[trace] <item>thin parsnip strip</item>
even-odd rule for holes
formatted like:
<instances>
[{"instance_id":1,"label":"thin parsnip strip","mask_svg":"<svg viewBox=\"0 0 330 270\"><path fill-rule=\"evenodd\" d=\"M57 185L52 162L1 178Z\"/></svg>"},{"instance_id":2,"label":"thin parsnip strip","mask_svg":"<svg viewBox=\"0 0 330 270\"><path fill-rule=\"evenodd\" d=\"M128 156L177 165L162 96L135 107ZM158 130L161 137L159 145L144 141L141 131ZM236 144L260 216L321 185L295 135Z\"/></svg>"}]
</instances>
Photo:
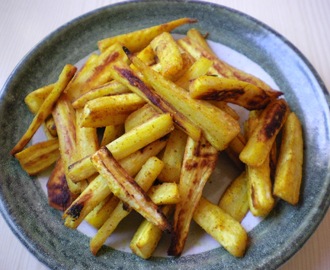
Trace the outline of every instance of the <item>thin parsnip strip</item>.
<instances>
[{"instance_id":1,"label":"thin parsnip strip","mask_svg":"<svg viewBox=\"0 0 330 270\"><path fill-rule=\"evenodd\" d=\"M12 156L13 155L21 151L31 139L35 133L42 124L51 113L54 105L57 101L62 93L70 82L76 71L76 67L68 64L63 69L60 75L58 80L54 86L54 87L40 107L38 111L35 115L30 125L25 133L11 151Z\"/></svg>"},{"instance_id":2,"label":"thin parsnip strip","mask_svg":"<svg viewBox=\"0 0 330 270\"><path fill-rule=\"evenodd\" d=\"M54 140L50 140L37 143L26 148L19 153L15 154L15 158L17 158L20 163L21 167L30 175L35 175L46 169L53 164L58 160L60 156L59 147L59 143L57 139L52 139Z\"/></svg>"},{"instance_id":3,"label":"thin parsnip strip","mask_svg":"<svg viewBox=\"0 0 330 270\"><path fill-rule=\"evenodd\" d=\"M99 51L103 52L107 48L113 44L118 42L130 49L133 52L137 52L141 50L147 46L151 41L153 39L160 34L164 32L170 32L176 28L185 24L195 23L196 21L195 19L187 18L182 18L175 20L171 21L158 25L146 28L132 32L116 36L103 39L98 42Z\"/></svg>"}]
</instances>

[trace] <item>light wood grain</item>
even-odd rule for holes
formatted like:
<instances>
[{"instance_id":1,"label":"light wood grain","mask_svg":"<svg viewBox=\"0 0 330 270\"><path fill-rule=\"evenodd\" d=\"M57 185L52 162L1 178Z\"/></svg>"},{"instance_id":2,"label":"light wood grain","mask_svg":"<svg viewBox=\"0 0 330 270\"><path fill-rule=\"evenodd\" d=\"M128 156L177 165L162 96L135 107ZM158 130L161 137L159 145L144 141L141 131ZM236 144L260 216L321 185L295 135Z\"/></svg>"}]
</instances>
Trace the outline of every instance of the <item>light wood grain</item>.
<instances>
[{"instance_id":1,"label":"light wood grain","mask_svg":"<svg viewBox=\"0 0 330 270\"><path fill-rule=\"evenodd\" d=\"M221 0L217 1L210 1L236 9L248 14L265 23L284 36L301 51L316 69L328 89L330 89L330 55L329 51L330 39L330 1L326 0L267 0L263 1L257 0L244 1L238 0ZM80 15L95 9L118 1L95 0L91 1L81 0L59 0L55 1L47 0L36 0L32 1L20 0L0 1L0 31L1 35L0 50L0 87L4 84L7 78L23 56L29 51L42 39L61 25ZM316 231L297 254L281 267L282 270L296 269L303 270L325 270L330 269L330 213L329 211ZM44 270L48 268L41 263L25 248L11 231L2 217L0 215L0 269L23 269Z\"/></svg>"}]
</instances>

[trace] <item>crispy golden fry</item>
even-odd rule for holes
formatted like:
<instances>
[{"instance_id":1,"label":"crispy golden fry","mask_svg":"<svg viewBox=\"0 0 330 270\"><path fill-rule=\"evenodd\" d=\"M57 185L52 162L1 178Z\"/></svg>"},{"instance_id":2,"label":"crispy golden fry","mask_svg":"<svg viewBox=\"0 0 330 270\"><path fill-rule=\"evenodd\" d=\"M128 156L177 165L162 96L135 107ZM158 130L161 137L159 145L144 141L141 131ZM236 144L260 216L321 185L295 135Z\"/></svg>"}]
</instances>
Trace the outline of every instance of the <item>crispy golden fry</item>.
<instances>
[{"instance_id":1,"label":"crispy golden fry","mask_svg":"<svg viewBox=\"0 0 330 270\"><path fill-rule=\"evenodd\" d=\"M113 95L99 98L89 101L85 104L83 120L81 125L85 127L102 127L110 125L114 125L123 124L129 114L144 105L145 101L137 95L133 93L127 93L125 94ZM116 120L121 119L118 121Z\"/></svg>"},{"instance_id":2,"label":"crispy golden fry","mask_svg":"<svg viewBox=\"0 0 330 270\"><path fill-rule=\"evenodd\" d=\"M111 193L107 198L99 203L85 218L86 221L90 224L97 229L99 229L105 222L106 221L117 206L120 201L119 198L118 198Z\"/></svg>"},{"instance_id":3,"label":"crispy golden fry","mask_svg":"<svg viewBox=\"0 0 330 270\"><path fill-rule=\"evenodd\" d=\"M140 60L138 58L129 56L130 59L143 75L146 80L155 90L159 96L181 113L203 130L203 133L207 140L219 151L225 149L233 138L238 134L240 128L237 120L233 119L231 116L212 105L204 101L192 99L186 91L178 86L174 83L165 79L159 74L155 72L147 66Z\"/></svg>"},{"instance_id":4,"label":"crispy golden fry","mask_svg":"<svg viewBox=\"0 0 330 270\"><path fill-rule=\"evenodd\" d=\"M170 255L178 256L182 253L189 230L192 217L199 200L201 198L203 189L206 182L212 173L215 167L218 155L217 150L205 140L204 136L197 142L188 137L187 143L185 151L179 185L180 201L176 206L174 217L173 229L171 241L168 253Z\"/></svg>"},{"instance_id":5,"label":"crispy golden fry","mask_svg":"<svg viewBox=\"0 0 330 270\"><path fill-rule=\"evenodd\" d=\"M196 28L192 28L187 31L187 37L193 41L193 42L197 44L209 53L215 55L215 54L208 44L206 40L206 34L204 37Z\"/></svg>"},{"instance_id":6,"label":"crispy golden fry","mask_svg":"<svg viewBox=\"0 0 330 270\"><path fill-rule=\"evenodd\" d=\"M131 249L135 254L144 259L150 258L156 248L161 237L163 233L159 228L147 220L145 219L140 225L133 237L130 244ZM170 205L162 207L163 214L169 217L173 211L174 207Z\"/></svg>"},{"instance_id":7,"label":"crispy golden fry","mask_svg":"<svg viewBox=\"0 0 330 270\"><path fill-rule=\"evenodd\" d=\"M106 146L111 152L114 157L119 160L144 147L150 143L164 136L173 130L173 126L172 117L168 114L163 114L153 118L139 126L134 128Z\"/></svg>"},{"instance_id":8,"label":"crispy golden fry","mask_svg":"<svg viewBox=\"0 0 330 270\"><path fill-rule=\"evenodd\" d=\"M293 205L297 204L299 200L302 177L303 151L303 137L301 124L295 113L291 112L289 115L283 128L282 140L276 172L274 187L274 195L275 195Z\"/></svg>"},{"instance_id":9,"label":"crispy golden fry","mask_svg":"<svg viewBox=\"0 0 330 270\"><path fill-rule=\"evenodd\" d=\"M170 32L176 28L182 25L191 23L195 23L196 21L195 19L185 18L181 18L177 20L170 21L166 23L150 27L132 32L112 37L108 38L98 41L98 46L100 51L103 52L107 48L113 44L118 42L124 45L128 48L133 52L137 52L141 50L147 46L150 42L153 39L160 34L164 32Z\"/></svg>"},{"instance_id":10,"label":"crispy golden fry","mask_svg":"<svg viewBox=\"0 0 330 270\"><path fill-rule=\"evenodd\" d=\"M237 221L219 207L217 205L213 204L206 199L202 197L201 198L195 209L193 217L194 221L216 240L231 254L236 257L242 257L246 250L248 242L248 237L246 232L239 222Z\"/></svg>"},{"instance_id":11,"label":"crispy golden fry","mask_svg":"<svg viewBox=\"0 0 330 270\"><path fill-rule=\"evenodd\" d=\"M252 214L256 216L260 216L264 217L268 215L275 205L275 201L272 195L272 185L270 171L270 162L269 153L265 161L259 166L254 166L246 165L247 186L249 207ZM258 111L251 111L248 120L245 127L246 129L246 135L248 139L252 136L255 129L261 121L260 114Z\"/></svg>"},{"instance_id":12,"label":"crispy golden fry","mask_svg":"<svg viewBox=\"0 0 330 270\"><path fill-rule=\"evenodd\" d=\"M126 171L131 172L130 174L135 175L139 170L142 165L149 157L153 155L157 155L165 146L167 142L168 137L164 137L155 141L133 153L124 158L120 160L121 165L124 167ZM97 172L92 163L89 156L88 156L70 165L68 169L69 171L69 176L74 182L78 182L88 178L95 174Z\"/></svg>"},{"instance_id":13,"label":"crispy golden fry","mask_svg":"<svg viewBox=\"0 0 330 270\"><path fill-rule=\"evenodd\" d=\"M37 89L28 94L24 99L25 103L33 114L36 114L44 101L45 101L50 92L52 91L55 85L55 83L51 84L50 84Z\"/></svg>"},{"instance_id":14,"label":"crispy golden fry","mask_svg":"<svg viewBox=\"0 0 330 270\"><path fill-rule=\"evenodd\" d=\"M26 148L20 152L14 155L19 161L22 168L30 175L35 175L42 171L46 169L53 164L59 159L60 155L59 149L59 144L57 139L52 139L54 140L50 140L37 143Z\"/></svg>"},{"instance_id":15,"label":"crispy golden fry","mask_svg":"<svg viewBox=\"0 0 330 270\"><path fill-rule=\"evenodd\" d=\"M259 166L264 163L269 154L275 140L276 136L280 130L286 119L289 111L288 105L285 100L279 99L271 102L263 111L260 117L259 123L248 140L246 145L240 154L240 160L246 164L252 166Z\"/></svg>"},{"instance_id":16,"label":"crispy golden fry","mask_svg":"<svg viewBox=\"0 0 330 270\"><path fill-rule=\"evenodd\" d=\"M221 198L218 205L222 209L236 220L239 222L241 222L247 213L249 209L249 205L247 187L247 177L245 172L242 172L227 188Z\"/></svg>"},{"instance_id":17,"label":"crispy golden fry","mask_svg":"<svg viewBox=\"0 0 330 270\"><path fill-rule=\"evenodd\" d=\"M55 167L50 176L47 182L47 188L48 202L50 206L61 211L65 211L69 207L76 197L76 195L72 194L69 189L66 181L65 172L62 160L60 158L56 163Z\"/></svg>"},{"instance_id":18,"label":"crispy golden fry","mask_svg":"<svg viewBox=\"0 0 330 270\"><path fill-rule=\"evenodd\" d=\"M124 134L113 141L106 146L111 152L114 157L118 160L122 159L153 142L161 138L170 132L173 128L173 124L171 116L168 114L163 114L153 118L148 121ZM86 170L83 175L94 175L95 171L88 156L87 157L69 166L70 176L75 182L83 180L81 170Z\"/></svg>"},{"instance_id":19,"label":"crispy golden fry","mask_svg":"<svg viewBox=\"0 0 330 270\"><path fill-rule=\"evenodd\" d=\"M161 74L166 78L171 79L182 70L183 66L183 61L180 50L176 42L170 33L164 31L163 33L154 38L150 43L151 48L153 49L160 63L161 67Z\"/></svg>"},{"instance_id":20,"label":"crispy golden fry","mask_svg":"<svg viewBox=\"0 0 330 270\"><path fill-rule=\"evenodd\" d=\"M90 249L95 256L99 250L102 246L106 240L113 232L121 221L123 219L131 212L131 208L122 201L120 201L115 208L110 214L108 218L93 237L90 242ZM163 162L155 157L151 157L142 167L140 171L135 178L135 183L145 192L148 190L156 179L158 174L162 170L163 166Z\"/></svg>"},{"instance_id":21,"label":"crispy golden fry","mask_svg":"<svg viewBox=\"0 0 330 270\"><path fill-rule=\"evenodd\" d=\"M112 193L108 186L104 187L103 183L99 184L95 183L91 185L96 179L84 190L84 191L77 199L77 209L80 211L78 219L76 216L77 211L73 211L68 215L66 217L66 225L72 228L76 228L87 215L108 196ZM121 160L120 159L120 164L123 168L129 175L133 177L137 173L150 157L155 156L165 147L167 139L165 137L154 142L142 149L136 152ZM116 203L116 199L111 199L110 205L108 205L101 209L102 213L101 215L105 215L104 211L105 212L111 213L111 209L112 205ZM99 220L95 221L99 224L104 222L101 216L99 216ZM99 182L103 180L98 177L97 178ZM84 175L84 179L88 178L89 176ZM96 170L92 164L92 166L94 169L94 173L96 173ZM86 172L83 168L81 172ZM75 203L71 206L74 208ZM86 159L90 161L90 158ZM84 194L90 194L85 196Z\"/></svg>"},{"instance_id":22,"label":"crispy golden fry","mask_svg":"<svg viewBox=\"0 0 330 270\"><path fill-rule=\"evenodd\" d=\"M111 152L105 147L103 147L92 156L92 160L94 165L102 176L106 179L109 187L111 191L125 203L127 204L147 219L152 222L163 230L171 231L171 226L164 215L162 214L160 209L154 204L142 189L138 186L134 180L120 165L111 154Z\"/></svg>"},{"instance_id":23,"label":"crispy golden fry","mask_svg":"<svg viewBox=\"0 0 330 270\"><path fill-rule=\"evenodd\" d=\"M213 61L213 65L209 72L212 75L217 75L221 77L230 78L235 78L239 80L248 82L253 84L257 86L266 91L273 92L272 88L260 79L254 76L236 68L223 61L213 54L198 44L188 37L185 37L177 41L180 46L192 56L196 60L202 57L205 57L212 61Z\"/></svg>"},{"instance_id":24,"label":"crispy golden fry","mask_svg":"<svg viewBox=\"0 0 330 270\"><path fill-rule=\"evenodd\" d=\"M180 178L181 171L183 158L187 139L187 135L179 129L174 129L170 134L168 142L166 146L162 158L163 163L164 161L164 167L161 173L159 174L158 179L163 182L173 182L178 183Z\"/></svg>"},{"instance_id":25,"label":"crispy golden fry","mask_svg":"<svg viewBox=\"0 0 330 270\"><path fill-rule=\"evenodd\" d=\"M180 195L178 185L175 183L161 183L163 184L156 185L151 187L148 192L148 195L153 202L158 205L165 205L176 204L180 202Z\"/></svg>"},{"instance_id":26,"label":"crispy golden fry","mask_svg":"<svg viewBox=\"0 0 330 270\"><path fill-rule=\"evenodd\" d=\"M177 85L187 90L189 90L189 84L194 80L201 76L206 74L212 65L213 62L207 58L201 57L193 63L191 67L175 82Z\"/></svg>"},{"instance_id":27,"label":"crispy golden fry","mask_svg":"<svg viewBox=\"0 0 330 270\"><path fill-rule=\"evenodd\" d=\"M268 105L270 101L275 99L281 95L282 95L282 92L276 91L271 92L269 91L267 92L253 84L235 79L219 77L215 76L204 75L199 77L192 82L189 87L190 95L194 98L198 99L211 100L223 101L239 105L249 110L259 110L264 108Z\"/></svg>"},{"instance_id":28,"label":"crispy golden fry","mask_svg":"<svg viewBox=\"0 0 330 270\"><path fill-rule=\"evenodd\" d=\"M159 115L160 113L153 108L150 104L145 104L144 106L137 110L131 113L127 118L125 122L125 131L127 132L134 128L134 127L138 126L154 117Z\"/></svg>"},{"instance_id":29,"label":"crispy golden fry","mask_svg":"<svg viewBox=\"0 0 330 270\"><path fill-rule=\"evenodd\" d=\"M99 149L99 145L97 132L96 128L92 128L84 127L81 126L83 115L82 109L78 109L77 111L76 109L76 124L77 122L76 129L76 159L80 159L88 155L90 155L94 153Z\"/></svg>"},{"instance_id":30,"label":"crispy golden fry","mask_svg":"<svg viewBox=\"0 0 330 270\"><path fill-rule=\"evenodd\" d=\"M88 101L98 98L111 95L115 95L127 93L130 91L126 87L119 83L115 81L110 82L103 85L93 89L87 92L74 101L72 104L75 109L82 108L83 108Z\"/></svg>"},{"instance_id":31,"label":"crispy golden fry","mask_svg":"<svg viewBox=\"0 0 330 270\"><path fill-rule=\"evenodd\" d=\"M127 56L120 50L121 46L120 44L114 44L97 56L93 55L91 60L87 62L70 84L67 90L68 97L72 102L76 100L83 95L89 91L93 89L101 86L111 81L112 80L110 76L108 71L112 63L119 60L123 61L127 61Z\"/></svg>"},{"instance_id":32,"label":"crispy golden fry","mask_svg":"<svg viewBox=\"0 0 330 270\"><path fill-rule=\"evenodd\" d=\"M63 94L57 102L54 108L52 113L57 129L59 143L61 156L64 165L66 178L69 188L72 193L77 194L81 192L82 184L74 183L68 175L68 166L73 163L76 159L76 119L75 112L67 96Z\"/></svg>"},{"instance_id":33,"label":"crispy golden fry","mask_svg":"<svg viewBox=\"0 0 330 270\"><path fill-rule=\"evenodd\" d=\"M63 217L65 220L65 226L73 229L77 228L87 215L102 201L111 194L111 190L109 189L107 181L103 177L99 175L87 186L79 196L66 210L63 215Z\"/></svg>"},{"instance_id":34,"label":"crispy golden fry","mask_svg":"<svg viewBox=\"0 0 330 270\"><path fill-rule=\"evenodd\" d=\"M149 87L140 79L138 74L132 70L129 66L124 63L118 63L120 62L114 64L113 69L110 71L113 78L125 85L133 92L141 96L152 105L157 110L162 112L169 113L173 116L176 125L185 132L191 137L197 140L200 138L202 130L197 126L183 114L174 107L168 102L157 94L153 89Z\"/></svg>"},{"instance_id":35,"label":"crispy golden fry","mask_svg":"<svg viewBox=\"0 0 330 270\"><path fill-rule=\"evenodd\" d=\"M25 133L11 151L12 156L13 155L21 151L31 139L35 133L41 125L51 113L54 105L74 75L76 71L76 67L69 65L65 65L59 77L59 78L54 87L40 107L38 111L35 115L30 125Z\"/></svg>"},{"instance_id":36,"label":"crispy golden fry","mask_svg":"<svg viewBox=\"0 0 330 270\"><path fill-rule=\"evenodd\" d=\"M106 126L103 133L102 140L100 145L103 146L104 146L110 143L119 137L124 134L124 125L112 125L110 126Z\"/></svg>"}]
</instances>

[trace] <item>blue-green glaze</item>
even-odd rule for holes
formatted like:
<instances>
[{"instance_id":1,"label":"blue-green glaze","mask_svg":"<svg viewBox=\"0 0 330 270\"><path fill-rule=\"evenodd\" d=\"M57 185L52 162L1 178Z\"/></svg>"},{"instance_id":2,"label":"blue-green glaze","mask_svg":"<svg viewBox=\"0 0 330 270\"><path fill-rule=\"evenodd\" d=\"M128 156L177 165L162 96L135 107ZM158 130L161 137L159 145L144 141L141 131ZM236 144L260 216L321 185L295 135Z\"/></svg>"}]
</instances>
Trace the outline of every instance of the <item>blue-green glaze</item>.
<instances>
[{"instance_id":1,"label":"blue-green glaze","mask_svg":"<svg viewBox=\"0 0 330 270\"><path fill-rule=\"evenodd\" d=\"M26 56L13 72L1 93L0 108L0 143L1 147L0 210L13 231L28 249L41 261L52 269L185 269L275 269L285 262L300 248L315 230L328 209L330 201L330 152L329 105L326 100L329 96L321 80L309 62L284 38L263 24L246 15L218 5L186 1L162 1L129 2L106 7L95 11L70 22L51 34ZM305 141L305 161L302 191L300 203L296 207L280 202L267 219L262 222L250 232L250 243L245 257L240 259L234 258L221 247L201 254L176 258L153 258L147 261L141 259L136 256L104 247L96 258L89 252L89 238L78 231L67 229L63 224L60 213L48 206L47 199L39 184L24 173L17 162L9 153L11 149L25 131L32 117L22 101L25 95L36 88L55 81L64 64L76 62L97 48L96 41L102 38L165 22L180 17L191 17L199 20L195 27L209 34L209 39L222 43L244 54L264 68L273 78L283 92L290 105L302 121ZM183 27L175 32L184 33L188 27Z\"/></svg>"}]
</instances>

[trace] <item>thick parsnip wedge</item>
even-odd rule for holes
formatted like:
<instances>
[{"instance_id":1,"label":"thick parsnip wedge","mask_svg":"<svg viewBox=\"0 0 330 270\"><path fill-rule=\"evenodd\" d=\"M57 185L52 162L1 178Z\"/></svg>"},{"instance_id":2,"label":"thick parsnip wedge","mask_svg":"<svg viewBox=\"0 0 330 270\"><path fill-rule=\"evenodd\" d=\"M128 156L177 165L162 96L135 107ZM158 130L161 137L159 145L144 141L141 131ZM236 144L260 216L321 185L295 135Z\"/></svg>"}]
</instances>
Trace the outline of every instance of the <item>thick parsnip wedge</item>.
<instances>
[{"instance_id":1,"label":"thick parsnip wedge","mask_svg":"<svg viewBox=\"0 0 330 270\"><path fill-rule=\"evenodd\" d=\"M85 93L72 103L72 104L75 109L82 108L83 108L88 101L96 99L101 97L122 94L127 93L130 91L126 87L119 83L115 81L111 81L111 82L105 84L99 87L93 89Z\"/></svg>"},{"instance_id":2,"label":"thick parsnip wedge","mask_svg":"<svg viewBox=\"0 0 330 270\"><path fill-rule=\"evenodd\" d=\"M76 161L76 117L75 112L68 98L64 93L57 102L53 110L52 114L58 131L57 131L60 149L61 158L65 169L65 173L69 188L72 193L77 194L81 192L82 183L74 183L68 175L68 166Z\"/></svg>"},{"instance_id":3,"label":"thick parsnip wedge","mask_svg":"<svg viewBox=\"0 0 330 270\"><path fill-rule=\"evenodd\" d=\"M248 236L241 224L215 204L213 204L203 197L202 196L195 209L193 217L194 221L216 240L231 254L236 257L242 257L246 250L248 242Z\"/></svg>"},{"instance_id":4,"label":"thick parsnip wedge","mask_svg":"<svg viewBox=\"0 0 330 270\"><path fill-rule=\"evenodd\" d=\"M145 219L140 225L134 235L131 241L130 246L131 249L135 254L144 259L150 258L157 246L160 240L163 233L159 228L152 223ZM169 217L173 211L174 207L170 205L167 205L162 208L163 214Z\"/></svg>"},{"instance_id":5,"label":"thick parsnip wedge","mask_svg":"<svg viewBox=\"0 0 330 270\"><path fill-rule=\"evenodd\" d=\"M180 50L176 42L170 33L164 31L163 33L154 38L150 43L151 48L153 49L160 63L161 67L161 74L166 78L171 79L181 71L183 67L183 61Z\"/></svg>"},{"instance_id":6,"label":"thick parsnip wedge","mask_svg":"<svg viewBox=\"0 0 330 270\"><path fill-rule=\"evenodd\" d=\"M247 180L246 172L242 172L238 177L234 179L230 185L227 188L221 198L218 205L222 209L236 220L239 222L241 222L247 213L249 209L248 193Z\"/></svg>"},{"instance_id":7,"label":"thick parsnip wedge","mask_svg":"<svg viewBox=\"0 0 330 270\"><path fill-rule=\"evenodd\" d=\"M90 241L90 250L95 256L99 250L102 246L106 240L113 232L121 221L123 219L131 212L131 208L122 201L120 201L115 208L110 214L107 219L92 238ZM135 178L135 183L140 186L145 193L151 186L156 179L158 174L162 170L163 166L163 162L156 157L151 157L143 166Z\"/></svg>"},{"instance_id":8,"label":"thick parsnip wedge","mask_svg":"<svg viewBox=\"0 0 330 270\"><path fill-rule=\"evenodd\" d=\"M158 175L158 179L163 182L172 182L179 183L184 153L187 139L187 135L179 129L174 129L170 134L169 139L162 156L162 160L164 163L164 167L159 176Z\"/></svg>"},{"instance_id":9,"label":"thick parsnip wedge","mask_svg":"<svg viewBox=\"0 0 330 270\"><path fill-rule=\"evenodd\" d=\"M158 206L155 205L141 188L116 160L111 153L106 147L103 147L92 156L92 162L98 171L107 181L109 187L113 194L119 198L130 207L135 210L151 222L158 226L164 231L171 231L171 226L166 217L161 212Z\"/></svg>"},{"instance_id":10,"label":"thick parsnip wedge","mask_svg":"<svg viewBox=\"0 0 330 270\"><path fill-rule=\"evenodd\" d=\"M245 167L245 166L241 161L239 158L239 156L246 143L246 142L245 138L240 132L231 142L227 148L226 147L225 151L228 156L234 163L237 167L239 169L243 171Z\"/></svg>"},{"instance_id":11,"label":"thick parsnip wedge","mask_svg":"<svg viewBox=\"0 0 330 270\"><path fill-rule=\"evenodd\" d=\"M113 66L113 68L110 72L112 77L116 80L127 86L131 91L139 95L151 104L154 108L160 112L169 113L173 116L173 119L176 125L177 126L191 137L197 140L200 138L202 130L193 123L188 117L178 110L168 101L163 98L150 87L147 86L145 82L141 80L138 73L134 71L128 65L124 63L117 62ZM168 91L169 93L172 91Z\"/></svg>"},{"instance_id":12,"label":"thick parsnip wedge","mask_svg":"<svg viewBox=\"0 0 330 270\"><path fill-rule=\"evenodd\" d=\"M189 89L191 97L198 99L223 101L235 104L243 107L249 110L259 110L264 108L268 105L270 101L275 99L282 95L282 92L276 91L271 92L267 92L257 86L253 84L235 79L230 78L226 78L215 76L203 75L194 80L190 85Z\"/></svg>"},{"instance_id":13,"label":"thick parsnip wedge","mask_svg":"<svg viewBox=\"0 0 330 270\"><path fill-rule=\"evenodd\" d=\"M128 48L133 52L137 52L141 50L147 46L151 41L153 39L160 34L164 32L170 32L176 28L185 24L194 23L197 21L195 19L185 18L182 18L175 20L162 24L146 28L132 32L112 37L106 38L102 40L98 41L98 46L100 51L103 52L107 48L113 44L118 42L124 45Z\"/></svg>"},{"instance_id":14,"label":"thick parsnip wedge","mask_svg":"<svg viewBox=\"0 0 330 270\"><path fill-rule=\"evenodd\" d=\"M35 175L42 171L46 169L53 164L59 159L60 155L59 148L59 144L57 139L52 139L54 140L50 140L37 143L26 148L20 152L15 155L19 162L22 168L30 175Z\"/></svg>"},{"instance_id":15,"label":"thick parsnip wedge","mask_svg":"<svg viewBox=\"0 0 330 270\"><path fill-rule=\"evenodd\" d=\"M264 163L269 156L270 151L272 147L276 137L283 125L286 120L289 110L288 105L284 99L277 99L268 104L268 105L263 111L261 115L257 125L253 132L239 156L241 161L246 164L250 166L259 166Z\"/></svg>"},{"instance_id":16,"label":"thick parsnip wedge","mask_svg":"<svg viewBox=\"0 0 330 270\"><path fill-rule=\"evenodd\" d=\"M274 188L274 195L284 200L293 205L297 204L299 200L302 177L303 151L303 137L301 124L298 118L295 113L291 112L289 115L283 128L282 139L278 162L276 169Z\"/></svg>"},{"instance_id":17,"label":"thick parsnip wedge","mask_svg":"<svg viewBox=\"0 0 330 270\"><path fill-rule=\"evenodd\" d=\"M48 200L49 205L54 208L61 211L65 211L72 203L76 197L69 189L66 179L65 174L63 163L60 158L56 163L56 164L46 184Z\"/></svg>"},{"instance_id":18,"label":"thick parsnip wedge","mask_svg":"<svg viewBox=\"0 0 330 270\"><path fill-rule=\"evenodd\" d=\"M29 93L24 99L25 103L33 114L36 114L44 101L45 101L50 92L52 91L55 85L55 83L51 84L50 84L37 89Z\"/></svg>"},{"instance_id":19,"label":"thick parsnip wedge","mask_svg":"<svg viewBox=\"0 0 330 270\"><path fill-rule=\"evenodd\" d=\"M68 64L69 65L65 65L60 75L58 80L54 86L52 90L44 101L35 115L30 125L25 133L11 151L12 156L13 155L21 151L31 139L35 133L42 124L51 113L54 105L57 101L62 93L69 83L74 75L77 69L73 66Z\"/></svg>"},{"instance_id":20,"label":"thick parsnip wedge","mask_svg":"<svg viewBox=\"0 0 330 270\"><path fill-rule=\"evenodd\" d=\"M159 96L168 103L170 103L176 110L184 115L193 123L194 123L201 128L206 139L219 151L225 149L233 138L238 134L240 129L238 121L234 119L228 114L214 106L204 101L192 99L187 91L178 86L174 83L162 77L159 73L155 72L136 57L133 57L129 55L130 59L143 75L145 79L154 89Z\"/></svg>"},{"instance_id":21,"label":"thick parsnip wedge","mask_svg":"<svg viewBox=\"0 0 330 270\"><path fill-rule=\"evenodd\" d=\"M186 148L185 150L182 168L179 185L180 201L176 206L174 215L173 228L170 246L168 251L168 255L179 256L183 251L188 234L192 217L199 200L202 195L203 188L213 171L215 167L218 155L217 150L202 137L199 141L195 141L188 137Z\"/></svg>"}]
</instances>

